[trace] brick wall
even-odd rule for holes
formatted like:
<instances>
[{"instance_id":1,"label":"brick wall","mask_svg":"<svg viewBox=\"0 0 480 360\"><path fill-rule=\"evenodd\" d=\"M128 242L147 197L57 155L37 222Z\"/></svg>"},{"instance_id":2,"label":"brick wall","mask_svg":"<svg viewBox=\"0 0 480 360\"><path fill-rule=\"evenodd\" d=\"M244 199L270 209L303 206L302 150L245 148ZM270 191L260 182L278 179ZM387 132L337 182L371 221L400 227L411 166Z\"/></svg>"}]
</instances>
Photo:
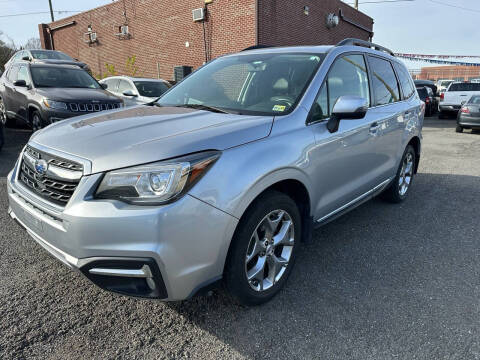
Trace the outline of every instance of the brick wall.
<instances>
[{"instance_id":1,"label":"brick wall","mask_svg":"<svg viewBox=\"0 0 480 360\"><path fill-rule=\"evenodd\" d=\"M55 49L62 51L88 64L94 73L100 75L105 73L105 63L113 64L120 74L128 73L125 65L128 56L136 55L136 64L140 71L136 76L156 77L173 80L173 67L177 65L189 65L195 68L201 66L205 59L203 24L192 20L192 9L204 7L204 0L120 0L104 6L48 24L53 31L52 36ZM334 43L346 37L368 38L368 33L344 22L334 29L328 30L325 25L325 17L328 12L338 13L339 8L344 9L345 15L371 29L373 23L371 19L337 0L234 0L214 0L208 7L208 16L205 25L208 58L212 59L222 54L235 52L257 43L275 45L320 44ZM45 48L50 48L50 35L45 24L39 24L39 32ZM91 44L84 41L89 24L97 35L98 42ZM119 27L125 23L129 25L130 39L122 39L114 34L119 32ZM303 5L310 6L310 15L306 17L303 13ZM72 24L58 29L54 28L65 24ZM257 15L259 22L257 29Z\"/></svg>"},{"instance_id":2,"label":"brick wall","mask_svg":"<svg viewBox=\"0 0 480 360\"><path fill-rule=\"evenodd\" d=\"M75 21L75 25L68 26L54 31L53 36L55 49L62 51L89 64L95 74L105 73L105 63L114 64L118 73L126 73L125 64L128 56L136 55L136 64L141 72L136 76L155 77L159 76L165 79L173 79L173 66L180 65L201 66L205 60L203 29L202 22L192 22L192 10L204 6L204 0L179 0L175 1L159 0L127 0L116 2L49 24L50 28ZM255 43L256 13L254 0L217 0L208 6L208 20L205 27L208 57L213 58L226 53L238 51ZM98 42L93 44L84 43L84 35L89 24L97 34ZM132 35L130 39L121 39L113 34L120 32L118 27L127 22ZM190 47L185 47L187 41Z\"/></svg>"},{"instance_id":3,"label":"brick wall","mask_svg":"<svg viewBox=\"0 0 480 360\"><path fill-rule=\"evenodd\" d=\"M345 17L356 22L369 29L373 29L373 22L371 18L338 0L304 0L300 1L284 0L259 0L258 9L259 16L258 39L260 44L280 46L285 45L326 45L335 44L348 37L353 37L368 40L370 35L367 31L363 30L340 19L339 25L331 29L326 27L326 17L329 12L339 15L339 8L343 11ZM303 6L308 6L309 14L305 15Z\"/></svg>"}]
</instances>

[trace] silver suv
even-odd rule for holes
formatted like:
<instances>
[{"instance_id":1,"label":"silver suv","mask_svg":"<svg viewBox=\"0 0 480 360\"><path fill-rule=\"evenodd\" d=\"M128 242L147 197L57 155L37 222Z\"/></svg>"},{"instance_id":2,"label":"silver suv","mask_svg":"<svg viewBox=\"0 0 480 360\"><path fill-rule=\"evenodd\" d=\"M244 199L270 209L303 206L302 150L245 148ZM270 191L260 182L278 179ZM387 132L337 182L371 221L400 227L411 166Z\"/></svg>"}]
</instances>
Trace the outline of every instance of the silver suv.
<instances>
[{"instance_id":1,"label":"silver suv","mask_svg":"<svg viewBox=\"0 0 480 360\"><path fill-rule=\"evenodd\" d=\"M298 47L255 49L221 57L206 65L167 92L156 103L77 117L54 124L34 134L8 177L9 212L40 245L65 264L80 271L91 281L104 289L127 295L170 300L183 300L220 283L241 303L253 305L268 301L283 287L292 269L302 242L310 238L314 229L379 194L392 202L402 202L407 196L419 163L424 105L419 99L413 82L404 65L387 49L360 40L348 39L335 46Z\"/></svg>"}]
</instances>

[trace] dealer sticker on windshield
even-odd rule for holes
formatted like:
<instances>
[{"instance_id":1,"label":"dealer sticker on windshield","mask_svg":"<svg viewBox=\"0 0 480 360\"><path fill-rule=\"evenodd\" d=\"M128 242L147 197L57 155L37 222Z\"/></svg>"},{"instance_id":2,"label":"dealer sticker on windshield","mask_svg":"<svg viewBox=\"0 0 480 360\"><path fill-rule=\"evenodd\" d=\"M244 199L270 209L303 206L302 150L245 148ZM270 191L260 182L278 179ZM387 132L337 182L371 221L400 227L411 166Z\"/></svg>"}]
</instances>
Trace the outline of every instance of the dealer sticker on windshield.
<instances>
[{"instance_id":1,"label":"dealer sticker on windshield","mask_svg":"<svg viewBox=\"0 0 480 360\"><path fill-rule=\"evenodd\" d=\"M285 105L276 105L273 107L273 111L280 112L281 112L285 111L286 107Z\"/></svg>"}]
</instances>

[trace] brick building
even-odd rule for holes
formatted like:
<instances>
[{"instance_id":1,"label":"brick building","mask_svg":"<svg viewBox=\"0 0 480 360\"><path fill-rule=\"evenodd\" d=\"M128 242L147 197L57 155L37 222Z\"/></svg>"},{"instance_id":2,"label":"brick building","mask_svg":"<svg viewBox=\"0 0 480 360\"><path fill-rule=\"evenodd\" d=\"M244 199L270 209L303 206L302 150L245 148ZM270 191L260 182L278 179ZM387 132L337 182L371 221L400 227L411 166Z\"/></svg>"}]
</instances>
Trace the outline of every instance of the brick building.
<instances>
[{"instance_id":1,"label":"brick building","mask_svg":"<svg viewBox=\"0 0 480 360\"><path fill-rule=\"evenodd\" d=\"M417 77L419 79L426 79L436 81L440 79L452 79L458 81L467 81L480 78L480 67L476 66L448 66L441 66L423 67L420 71Z\"/></svg>"},{"instance_id":2,"label":"brick building","mask_svg":"<svg viewBox=\"0 0 480 360\"><path fill-rule=\"evenodd\" d=\"M159 0L119 0L106 5L48 24L39 24L40 39L44 48L60 50L88 64L96 75L101 75L106 71L105 63L113 64L119 73L128 73L126 62L129 56L135 55L140 76L173 79L173 66L182 65L198 67L208 60L223 54L237 51L256 44L266 44L275 46L290 45L334 44L347 37L354 37L367 40L373 36L373 19L338 0L179 0L175 1ZM205 21L193 21L192 10L205 7ZM334 21L327 25L329 15L338 21L336 27Z\"/></svg>"}]
</instances>

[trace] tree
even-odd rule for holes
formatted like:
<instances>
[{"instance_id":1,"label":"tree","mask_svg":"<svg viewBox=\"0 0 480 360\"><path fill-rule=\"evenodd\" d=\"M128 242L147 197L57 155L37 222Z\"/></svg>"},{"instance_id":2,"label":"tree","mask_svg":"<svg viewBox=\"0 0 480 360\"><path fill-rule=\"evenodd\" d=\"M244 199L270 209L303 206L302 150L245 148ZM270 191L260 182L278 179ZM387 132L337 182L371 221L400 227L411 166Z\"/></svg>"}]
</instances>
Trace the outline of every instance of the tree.
<instances>
[{"instance_id":1,"label":"tree","mask_svg":"<svg viewBox=\"0 0 480 360\"><path fill-rule=\"evenodd\" d=\"M11 57L15 52L16 50L15 46L12 40L7 37L9 41L9 43L1 39L0 40L0 70L3 70L5 64ZM1 38L4 34L0 30L0 36Z\"/></svg>"},{"instance_id":2,"label":"tree","mask_svg":"<svg viewBox=\"0 0 480 360\"><path fill-rule=\"evenodd\" d=\"M42 48L40 39L38 38L33 38L35 37L31 38L21 47L24 49L40 49Z\"/></svg>"}]
</instances>

